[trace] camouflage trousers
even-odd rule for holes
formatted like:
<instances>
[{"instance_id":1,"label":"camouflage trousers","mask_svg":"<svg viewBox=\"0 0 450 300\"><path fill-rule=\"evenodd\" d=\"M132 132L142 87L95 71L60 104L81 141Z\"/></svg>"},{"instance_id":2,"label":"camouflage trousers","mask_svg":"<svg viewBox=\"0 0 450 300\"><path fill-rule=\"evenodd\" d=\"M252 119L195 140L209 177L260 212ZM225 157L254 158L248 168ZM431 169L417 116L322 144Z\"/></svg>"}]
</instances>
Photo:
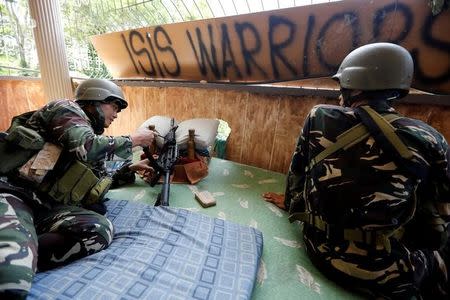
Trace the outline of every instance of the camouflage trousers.
<instances>
[{"instance_id":1,"label":"camouflage trousers","mask_svg":"<svg viewBox=\"0 0 450 300\"><path fill-rule=\"evenodd\" d=\"M327 240L323 233L310 227L304 229L304 240L307 253L314 265L333 281L353 291L359 292L364 296L379 299L450 299L449 277L450 271L449 243L442 249L436 251L430 250L413 250L409 249L399 241L391 240L392 249L389 253L384 249L377 248L371 249L355 243L346 241L340 242L331 242Z\"/></svg>"},{"instance_id":2,"label":"camouflage trousers","mask_svg":"<svg viewBox=\"0 0 450 300\"><path fill-rule=\"evenodd\" d=\"M63 265L80 258L96 253L109 246L112 241L113 233L112 223L105 217L92 211L78 207L70 206L60 206L49 209L40 209L32 208L26 203L29 203L23 193L5 192L0 183L0 299L24 299L30 290L35 271L40 271ZM34 193L29 193L31 197L35 197Z\"/></svg>"}]
</instances>

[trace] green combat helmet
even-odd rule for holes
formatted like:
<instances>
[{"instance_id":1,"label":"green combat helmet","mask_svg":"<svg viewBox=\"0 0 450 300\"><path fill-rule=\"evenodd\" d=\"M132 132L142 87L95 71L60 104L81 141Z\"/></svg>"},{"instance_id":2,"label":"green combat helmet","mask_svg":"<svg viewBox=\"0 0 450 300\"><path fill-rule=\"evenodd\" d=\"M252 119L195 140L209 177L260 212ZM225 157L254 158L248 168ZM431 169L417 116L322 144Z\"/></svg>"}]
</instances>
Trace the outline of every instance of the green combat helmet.
<instances>
[{"instance_id":1,"label":"green combat helmet","mask_svg":"<svg viewBox=\"0 0 450 300\"><path fill-rule=\"evenodd\" d=\"M116 102L120 109L125 109L128 105L124 98L121 88L114 83L108 80L102 79L88 79L80 84L77 88L75 92L75 96L76 100L80 103L83 101L96 102L96 101L104 103L112 102Z\"/></svg>"},{"instance_id":2,"label":"green combat helmet","mask_svg":"<svg viewBox=\"0 0 450 300\"><path fill-rule=\"evenodd\" d=\"M400 97L407 95L411 85L414 67L412 58L409 52L404 48L396 44L383 42L364 45L352 51L345 57L333 78L339 81L341 88L351 90L371 91L396 90L401 93Z\"/></svg>"},{"instance_id":3,"label":"green combat helmet","mask_svg":"<svg viewBox=\"0 0 450 300\"><path fill-rule=\"evenodd\" d=\"M104 131L104 125L105 119L104 114L100 106L101 103L115 103L119 106L119 111L126 108L128 104L125 100L121 88L111 81L103 79L88 79L80 84L75 91L75 97L76 101L88 116L91 121L95 134L102 134ZM88 108L94 106L94 110Z\"/></svg>"}]
</instances>

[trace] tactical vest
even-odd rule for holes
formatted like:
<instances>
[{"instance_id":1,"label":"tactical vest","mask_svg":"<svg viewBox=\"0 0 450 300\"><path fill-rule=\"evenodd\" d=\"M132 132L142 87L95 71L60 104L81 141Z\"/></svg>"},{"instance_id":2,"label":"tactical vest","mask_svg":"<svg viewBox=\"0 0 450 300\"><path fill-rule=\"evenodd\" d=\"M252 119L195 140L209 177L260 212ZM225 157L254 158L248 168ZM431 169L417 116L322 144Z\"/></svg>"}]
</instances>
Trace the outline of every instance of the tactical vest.
<instances>
[{"instance_id":1,"label":"tactical vest","mask_svg":"<svg viewBox=\"0 0 450 300\"><path fill-rule=\"evenodd\" d=\"M0 138L0 156L2 160L0 167L0 175L8 175L19 167L26 163L30 158L42 148L45 142L43 138L35 131L24 126L26 122L35 111L31 111L14 117L11 122L10 126L6 132L2 132Z\"/></svg>"},{"instance_id":2,"label":"tactical vest","mask_svg":"<svg viewBox=\"0 0 450 300\"><path fill-rule=\"evenodd\" d=\"M306 169L307 178L311 169L317 164L339 150L343 149L345 150L371 136L378 142L383 150L392 152L396 162L418 179L423 180L427 175L427 170L411 163L413 154L402 141L395 132L395 128L390 124L403 117L393 114L387 114L383 116L368 106L363 106L356 109L356 114L360 117L362 121L338 136L336 142L325 149L312 159ZM341 240L372 244L376 246L383 246L389 253L391 248L390 243L390 238L400 239L403 234L405 224L410 221L413 216L416 209L417 200L414 193L410 210L405 218L395 229L385 230L372 230L370 231L356 228L338 228L332 224L328 224L323 216L311 211L292 212L288 219L292 222L298 220L310 225L325 233L329 240L335 240L337 236ZM303 198L308 202L308 197L305 183L305 189L303 192Z\"/></svg>"},{"instance_id":3,"label":"tactical vest","mask_svg":"<svg viewBox=\"0 0 450 300\"><path fill-rule=\"evenodd\" d=\"M31 111L13 118L9 130L0 134L0 156L2 159L0 166L0 175L6 175L14 181L28 183L35 188L38 193L43 194L50 197L53 201L70 205L90 205L101 201L111 185L112 181L111 177L104 177L98 178L87 165L82 162L75 159L70 161L67 166L62 168L54 165L59 163L59 160L50 167L44 167L47 172L42 176L33 169L33 165L35 165L40 153L45 150L46 141L38 132L25 126L27 121L35 111ZM27 164L26 172L22 171Z\"/></svg>"}]
</instances>

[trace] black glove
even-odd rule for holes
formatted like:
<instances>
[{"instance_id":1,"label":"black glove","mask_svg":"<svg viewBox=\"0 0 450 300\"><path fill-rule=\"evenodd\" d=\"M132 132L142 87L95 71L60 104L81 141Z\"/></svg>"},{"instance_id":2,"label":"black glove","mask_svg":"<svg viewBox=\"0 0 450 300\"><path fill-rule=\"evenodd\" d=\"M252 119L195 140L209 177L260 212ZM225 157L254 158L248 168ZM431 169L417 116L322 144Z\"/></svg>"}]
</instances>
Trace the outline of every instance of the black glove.
<instances>
[{"instance_id":1,"label":"black glove","mask_svg":"<svg viewBox=\"0 0 450 300\"><path fill-rule=\"evenodd\" d=\"M121 167L121 168L114 173L112 177L113 181L111 187L112 188L116 188L120 186L125 184L134 183L135 181L135 172L130 170L129 167L132 163L130 162Z\"/></svg>"}]
</instances>

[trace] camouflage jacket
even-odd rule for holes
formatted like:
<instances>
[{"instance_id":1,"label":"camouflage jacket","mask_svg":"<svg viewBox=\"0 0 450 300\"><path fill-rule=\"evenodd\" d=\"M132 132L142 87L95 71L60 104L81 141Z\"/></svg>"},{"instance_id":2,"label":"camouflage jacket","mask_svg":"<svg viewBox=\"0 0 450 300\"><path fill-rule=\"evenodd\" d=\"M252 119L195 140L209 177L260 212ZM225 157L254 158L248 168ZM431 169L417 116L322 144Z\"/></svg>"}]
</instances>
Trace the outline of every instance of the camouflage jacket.
<instances>
[{"instance_id":1,"label":"camouflage jacket","mask_svg":"<svg viewBox=\"0 0 450 300\"><path fill-rule=\"evenodd\" d=\"M305 171L311 160L328 146L336 141L336 137L360 122L353 109L329 105L318 105L311 110L304 124L291 164L287 179L285 203L290 213L303 212L310 212L323 218L328 224L332 224L339 228L360 228L368 230L404 227L418 235L412 239L414 247L439 248L446 242L446 227L450 219L450 179L449 166L450 156L447 143L442 135L433 128L421 121L405 117L396 120L392 123L401 139L413 153L415 163L425 164L429 172L427 178L421 182L409 173L383 152L371 136L345 150L341 149L315 165L310 171ZM396 113L392 107L381 104L373 108L379 113Z\"/></svg>"},{"instance_id":2,"label":"camouflage jacket","mask_svg":"<svg viewBox=\"0 0 450 300\"><path fill-rule=\"evenodd\" d=\"M104 175L105 169L105 160L123 160L130 159L132 154L132 142L129 136L123 136L117 137L98 135L94 133L90 120L83 110L79 106L76 102L69 100L57 100L49 103L34 113L27 122L27 126L37 131L43 136L45 140L54 144L61 146L63 149L62 155L67 156L67 159L77 159L84 162L94 170L97 175ZM65 160L62 156L59 160Z\"/></svg>"}]
</instances>

